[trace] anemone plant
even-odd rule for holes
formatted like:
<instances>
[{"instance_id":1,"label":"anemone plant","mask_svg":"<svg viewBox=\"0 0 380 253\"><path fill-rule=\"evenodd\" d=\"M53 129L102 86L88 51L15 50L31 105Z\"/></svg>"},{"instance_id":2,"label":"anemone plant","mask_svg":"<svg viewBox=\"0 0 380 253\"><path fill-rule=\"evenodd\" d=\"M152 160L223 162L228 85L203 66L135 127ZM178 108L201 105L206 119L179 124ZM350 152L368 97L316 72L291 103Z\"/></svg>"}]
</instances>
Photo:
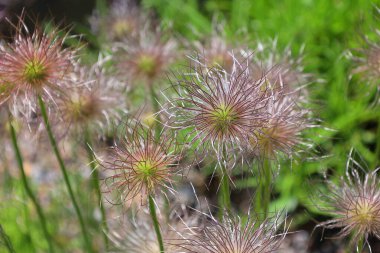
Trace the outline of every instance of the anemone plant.
<instances>
[{"instance_id":1,"label":"anemone plant","mask_svg":"<svg viewBox=\"0 0 380 253\"><path fill-rule=\"evenodd\" d=\"M25 117L31 117L32 112L36 113L38 105L44 121L47 133L61 170L73 205L81 226L85 247L88 252L93 252L80 208L75 198L65 165L52 132L48 116L48 111L44 101L50 101L54 102L58 97L63 95L66 78L72 70L74 61L76 57L76 50L70 48L66 49L63 48L64 38L59 37L57 30L49 33L37 30L31 33L27 29L22 16L19 21L16 27L16 33L14 37L14 41L9 43L3 47L0 53L1 60L0 67L0 74L2 81L2 85L7 86L2 88L1 101L8 103L11 109L16 109L15 116L18 116L20 111Z\"/></svg>"},{"instance_id":2,"label":"anemone plant","mask_svg":"<svg viewBox=\"0 0 380 253\"><path fill-rule=\"evenodd\" d=\"M237 216L229 214L225 214L221 221L214 219L202 229L192 237L189 239L185 239L183 244L179 246L187 251L186 252L196 253L200 252L209 253L264 253L270 253L278 250L287 233L287 229L283 232L278 232L282 223L280 222L279 217L258 222L254 218L249 216L247 220L243 221Z\"/></svg>"},{"instance_id":3,"label":"anemone plant","mask_svg":"<svg viewBox=\"0 0 380 253\"><path fill-rule=\"evenodd\" d=\"M378 169L370 172L365 172L358 162L354 160L350 153L347 163L345 177L341 177L338 182L328 181L326 182L329 192L320 196L323 202L320 209L334 218L321 223L316 227L323 227L329 229L339 228L338 238L350 237L350 248L356 247L358 252L362 252L367 244L370 249L370 247L368 239L370 235L380 238L380 189L378 175Z\"/></svg>"},{"instance_id":4,"label":"anemone plant","mask_svg":"<svg viewBox=\"0 0 380 253\"><path fill-rule=\"evenodd\" d=\"M180 156L176 148L174 140L170 135L160 134L159 138L155 137L154 130L143 126L139 121L128 124L125 134L121 140L121 145L116 145L112 148L112 152L109 159L102 163L103 167L112 174L105 179L105 183L110 192L115 192L124 205L131 205L127 203L139 197L140 197L140 205L146 205L147 201L161 251L164 252L162 237L156 212L156 204L153 197L159 192L167 190L172 191L171 183L173 182L173 178L176 173L176 169Z\"/></svg>"},{"instance_id":5,"label":"anemone plant","mask_svg":"<svg viewBox=\"0 0 380 253\"><path fill-rule=\"evenodd\" d=\"M231 73L217 67L209 69L206 63L201 62L199 58L192 60L192 67L189 73L174 77L172 86L178 97L168 101L168 107L165 111L168 116L170 125L179 131L188 131L187 138L191 146L195 144L197 152L206 154L211 152L215 154L220 165L222 206L231 209L229 183L229 161L234 152L243 150L247 145L247 136L254 135L253 129L259 129L267 123L269 114L264 109L271 95L263 86L263 79L253 77L250 73L247 62L240 62L234 57L234 68Z\"/></svg>"}]
</instances>

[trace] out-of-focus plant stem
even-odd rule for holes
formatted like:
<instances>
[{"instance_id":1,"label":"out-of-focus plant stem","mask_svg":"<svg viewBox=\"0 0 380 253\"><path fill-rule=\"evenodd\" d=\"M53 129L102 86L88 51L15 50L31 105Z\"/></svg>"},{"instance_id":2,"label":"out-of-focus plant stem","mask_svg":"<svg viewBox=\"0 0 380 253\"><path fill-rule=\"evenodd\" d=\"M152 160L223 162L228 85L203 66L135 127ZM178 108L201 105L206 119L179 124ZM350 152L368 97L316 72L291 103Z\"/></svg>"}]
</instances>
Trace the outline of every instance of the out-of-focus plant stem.
<instances>
[{"instance_id":1,"label":"out-of-focus plant stem","mask_svg":"<svg viewBox=\"0 0 380 253\"><path fill-rule=\"evenodd\" d=\"M161 253L164 253L164 246L162 237L158 220L156 212L155 204L152 196L150 195L148 196L149 202L149 207L150 213L153 223L157 238L160 250Z\"/></svg>"},{"instance_id":2,"label":"out-of-focus plant stem","mask_svg":"<svg viewBox=\"0 0 380 253\"><path fill-rule=\"evenodd\" d=\"M29 184L28 179L26 175L23 163L23 159L19 147L17 140L16 131L13 125L13 121L12 123L10 119L9 123L13 147L18 165L21 175L21 179L23 186L25 189L27 195L32 202L37 212L41 225L44 236L48 244L49 250L49 252L55 252L54 249L50 235L48 231L47 224L43 210L37 198L34 194Z\"/></svg>"},{"instance_id":3,"label":"out-of-focus plant stem","mask_svg":"<svg viewBox=\"0 0 380 253\"><path fill-rule=\"evenodd\" d=\"M60 169L63 175L66 186L77 216L79 221L83 237L85 244L86 252L90 252L90 253L94 252L89 239L88 234L83 217L78 204L75 198L66 168L62 157L57 145L57 143L53 134L48 117L44 101L39 94L38 100L45 126L48 136L50 142L53 149L55 155L58 161Z\"/></svg>"},{"instance_id":4,"label":"out-of-focus plant stem","mask_svg":"<svg viewBox=\"0 0 380 253\"><path fill-rule=\"evenodd\" d=\"M357 253L362 253L364 249L364 243L365 239L362 237L359 241L357 245L357 250L356 248Z\"/></svg>"},{"instance_id":5,"label":"out-of-focus plant stem","mask_svg":"<svg viewBox=\"0 0 380 253\"><path fill-rule=\"evenodd\" d=\"M380 165L379 163L380 159L380 119L379 117L378 122L376 137L376 146L375 155L373 163L373 166L371 167L375 168Z\"/></svg>"},{"instance_id":6,"label":"out-of-focus plant stem","mask_svg":"<svg viewBox=\"0 0 380 253\"><path fill-rule=\"evenodd\" d=\"M154 87L153 83L148 83L151 100L153 112L155 119L155 136L156 140L158 140L160 136L161 130L162 132L162 127L160 123L160 119L158 114L160 110L159 104L158 101L158 97L154 89Z\"/></svg>"},{"instance_id":7,"label":"out-of-focus plant stem","mask_svg":"<svg viewBox=\"0 0 380 253\"><path fill-rule=\"evenodd\" d=\"M106 214L104 206L102 201L101 190L99 182L99 175L98 171L96 167L96 160L92 148L91 150L92 145L90 131L88 128L85 128L84 139L85 137L85 144L91 170L91 178L93 185L93 187L96 193L100 207L102 221L105 232L103 235L106 248L107 250L109 246L109 241L107 235L108 230Z\"/></svg>"},{"instance_id":8,"label":"out-of-focus plant stem","mask_svg":"<svg viewBox=\"0 0 380 253\"><path fill-rule=\"evenodd\" d=\"M12 244L10 239L8 235L5 232L1 224L0 225L0 234L1 242L7 249L9 253L15 253L15 251Z\"/></svg>"},{"instance_id":9,"label":"out-of-focus plant stem","mask_svg":"<svg viewBox=\"0 0 380 253\"><path fill-rule=\"evenodd\" d=\"M96 9L99 13L101 17L103 17L107 15L108 10L107 1L105 0L96 0Z\"/></svg>"}]
</instances>

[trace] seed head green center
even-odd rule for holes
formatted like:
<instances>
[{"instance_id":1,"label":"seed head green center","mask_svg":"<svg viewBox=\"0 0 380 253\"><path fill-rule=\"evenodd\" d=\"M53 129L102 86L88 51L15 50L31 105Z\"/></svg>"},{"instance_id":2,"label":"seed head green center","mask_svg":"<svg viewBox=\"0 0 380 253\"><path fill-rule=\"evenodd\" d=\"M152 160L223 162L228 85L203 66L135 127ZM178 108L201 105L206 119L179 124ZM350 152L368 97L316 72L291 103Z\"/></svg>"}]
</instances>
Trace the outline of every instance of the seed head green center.
<instances>
[{"instance_id":1,"label":"seed head green center","mask_svg":"<svg viewBox=\"0 0 380 253\"><path fill-rule=\"evenodd\" d=\"M95 99L94 99L90 97L78 96L73 96L71 100L69 105L68 106L69 111L72 115L73 118L78 121L84 121L94 117L97 115L99 109Z\"/></svg>"},{"instance_id":2,"label":"seed head green center","mask_svg":"<svg viewBox=\"0 0 380 253\"><path fill-rule=\"evenodd\" d=\"M113 25L112 29L116 38L121 38L131 32L132 28L130 22L129 24L128 20L122 19L118 20L113 24Z\"/></svg>"},{"instance_id":3,"label":"seed head green center","mask_svg":"<svg viewBox=\"0 0 380 253\"><path fill-rule=\"evenodd\" d=\"M355 220L361 224L369 224L374 219L374 215L372 211L371 205L367 201L363 201L365 202L358 204L357 208L356 209Z\"/></svg>"},{"instance_id":4,"label":"seed head green center","mask_svg":"<svg viewBox=\"0 0 380 253\"><path fill-rule=\"evenodd\" d=\"M141 55L140 55L137 61L137 65L139 70L149 76L155 75L154 74L155 70L157 66L155 58L148 55L143 54Z\"/></svg>"},{"instance_id":5,"label":"seed head green center","mask_svg":"<svg viewBox=\"0 0 380 253\"><path fill-rule=\"evenodd\" d=\"M25 80L32 84L36 84L40 82L45 79L46 75L47 75L46 71L46 67L39 61L35 59L29 61L25 64L24 71Z\"/></svg>"},{"instance_id":6,"label":"seed head green center","mask_svg":"<svg viewBox=\"0 0 380 253\"><path fill-rule=\"evenodd\" d=\"M149 177L154 175L157 169L157 167L153 161L152 163L152 161L148 159L144 161L138 161L136 165L136 170L145 178Z\"/></svg>"},{"instance_id":7,"label":"seed head green center","mask_svg":"<svg viewBox=\"0 0 380 253\"><path fill-rule=\"evenodd\" d=\"M229 128L232 123L237 119L237 117L236 113L231 106L227 106L223 104L219 105L220 106L215 107L213 111L211 112L214 123L216 128L221 131L224 131Z\"/></svg>"}]
</instances>

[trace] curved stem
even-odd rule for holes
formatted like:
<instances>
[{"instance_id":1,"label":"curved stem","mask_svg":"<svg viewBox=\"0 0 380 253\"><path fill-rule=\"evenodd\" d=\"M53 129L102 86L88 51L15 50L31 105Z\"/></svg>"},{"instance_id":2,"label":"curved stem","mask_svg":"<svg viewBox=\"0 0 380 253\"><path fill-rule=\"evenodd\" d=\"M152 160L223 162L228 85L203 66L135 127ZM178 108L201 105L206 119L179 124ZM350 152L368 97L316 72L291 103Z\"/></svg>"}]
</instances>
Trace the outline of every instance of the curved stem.
<instances>
[{"instance_id":1,"label":"curved stem","mask_svg":"<svg viewBox=\"0 0 380 253\"><path fill-rule=\"evenodd\" d=\"M164 248L163 241L161 233L157 216L156 211L155 204L153 199L151 195L148 196L149 200L149 207L150 213L153 223L157 238L160 250L161 253L164 253Z\"/></svg>"},{"instance_id":2,"label":"curved stem","mask_svg":"<svg viewBox=\"0 0 380 253\"><path fill-rule=\"evenodd\" d=\"M107 236L108 230L106 215L106 212L102 201L100 184L99 183L99 174L95 164L96 160L94 156L93 152L91 149L92 144L90 135L90 131L87 127L85 130L84 136L86 149L88 157L91 170L91 177L93 185L93 187L97 195L98 201L99 205L100 203L100 208L103 226L105 231L103 235L106 248L107 250L109 246L109 241Z\"/></svg>"},{"instance_id":3,"label":"curved stem","mask_svg":"<svg viewBox=\"0 0 380 253\"><path fill-rule=\"evenodd\" d=\"M56 141L52 132L45 106L43 99L39 95L38 98L39 104L47 133L48 133L48 137L52 147L55 155L58 161L60 169L63 175L64 181L66 185L70 197L80 224L85 245L87 252L93 252L93 250L89 239L84 220L82 215L78 204L75 198L66 168L64 162L57 145Z\"/></svg>"},{"instance_id":4,"label":"curved stem","mask_svg":"<svg viewBox=\"0 0 380 253\"><path fill-rule=\"evenodd\" d=\"M32 202L37 212L41 225L44 236L48 244L49 250L49 252L54 252L54 250L50 236L47 228L47 224L43 210L38 200L34 194L29 184L25 171L23 163L23 159L18 145L15 128L14 127L12 122L9 122L12 142L15 154L19 169L21 173L21 177L22 183L29 198Z\"/></svg>"}]
</instances>

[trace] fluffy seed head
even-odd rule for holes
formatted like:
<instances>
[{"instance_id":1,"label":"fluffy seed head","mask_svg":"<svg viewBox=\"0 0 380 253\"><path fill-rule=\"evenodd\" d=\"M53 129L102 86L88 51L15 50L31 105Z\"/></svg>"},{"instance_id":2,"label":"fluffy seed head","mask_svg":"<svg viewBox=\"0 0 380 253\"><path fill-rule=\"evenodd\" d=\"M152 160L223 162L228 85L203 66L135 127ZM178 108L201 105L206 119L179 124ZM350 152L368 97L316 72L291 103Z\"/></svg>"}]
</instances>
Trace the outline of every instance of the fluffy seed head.
<instances>
[{"instance_id":1,"label":"fluffy seed head","mask_svg":"<svg viewBox=\"0 0 380 253\"><path fill-rule=\"evenodd\" d=\"M199 43L195 44L197 51L202 52L203 61L204 61L207 68L214 68L212 67L222 68L228 71L232 70L232 67L234 60L231 54L231 47L226 40L224 36L213 34L210 38L205 45Z\"/></svg>"},{"instance_id":2,"label":"fluffy seed head","mask_svg":"<svg viewBox=\"0 0 380 253\"><path fill-rule=\"evenodd\" d=\"M122 221L116 220L110 224L111 229L110 230L109 237L118 250L123 252L138 253L161 253L154 228L149 215L143 212L144 209L131 219L130 217L125 217ZM164 244L165 252L172 253L185 253L178 246L183 240L191 235L190 228L196 221L195 219L188 217L183 217L179 219L173 218L165 218L164 215L158 215L158 219Z\"/></svg>"},{"instance_id":3,"label":"fluffy seed head","mask_svg":"<svg viewBox=\"0 0 380 253\"><path fill-rule=\"evenodd\" d=\"M361 79L372 84L379 86L380 68L380 45L376 43L372 42L366 38L365 41L366 47L352 51L350 54L353 61L356 66L357 67L353 70L353 74L357 74ZM377 31L377 36L380 36L380 32Z\"/></svg>"},{"instance_id":4,"label":"fluffy seed head","mask_svg":"<svg viewBox=\"0 0 380 253\"><path fill-rule=\"evenodd\" d=\"M301 145L307 145L301 136L303 131L314 126L308 122L309 111L303 108L294 101L292 96L288 94L275 94L267 104L266 110L269 112L269 119L267 124L263 127L257 130L255 134L251 136L251 143L253 147L253 154L258 157L269 159L276 159L278 155L283 154L289 157L293 156L298 151L297 147Z\"/></svg>"},{"instance_id":5,"label":"fluffy seed head","mask_svg":"<svg viewBox=\"0 0 380 253\"><path fill-rule=\"evenodd\" d=\"M202 231L194 237L186 240L182 245L186 252L197 253L201 252L206 253L269 253L274 252L280 248L280 245L286 233L278 234L277 231L279 228L280 224L277 218L273 220L267 220L258 225L256 221L249 218L246 222L242 222L239 218L226 215L221 222L215 220L210 224L205 227Z\"/></svg>"},{"instance_id":6,"label":"fluffy seed head","mask_svg":"<svg viewBox=\"0 0 380 253\"><path fill-rule=\"evenodd\" d=\"M111 125L117 124L121 118L122 114L126 113L126 106L124 94L126 89L125 85L120 81L108 75L103 67L102 60L90 67L81 66L77 66L70 79L66 87L69 92L57 100L58 109L62 117L63 125L66 130L71 126L80 131L86 128L94 128L95 130L104 129Z\"/></svg>"},{"instance_id":7,"label":"fluffy seed head","mask_svg":"<svg viewBox=\"0 0 380 253\"><path fill-rule=\"evenodd\" d=\"M67 75L71 72L75 55L75 51L71 49L64 49L62 46L64 42L64 38L58 37L56 31L45 33L37 30L31 34L25 27L21 19L13 42L9 43L0 49L0 74L2 82L2 87L0 97L0 102L10 101L12 105L16 104L27 106L29 110L33 111L35 102L36 94L40 95L47 100L51 100L62 94Z\"/></svg>"},{"instance_id":8,"label":"fluffy seed head","mask_svg":"<svg viewBox=\"0 0 380 253\"><path fill-rule=\"evenodd\" d=\"M121 199L124 204L128 204L128 202L137 196L141 196L141 203L142 205L148 195L153 195L160 189L165 188L170 190L170 186L176 173L175 168L179 159L179 155L176 152L173 138L163 133L156 141L154 131L150 128L144 127L141 123L137 122L131 128L126 131L125 135L121 141L120 145L115 145L111 151L110 157L107 161L103 163L103 167L112 174L104 180L110 191L115 192Z\"/></svg>"},{"instance_id":9,"label":"fluffy seed head","mask_svg":"<svg viewBox=\"0 0 380 253\"><path fill-rule=\"evenodd\" d=\"M352 243L357 244L362 238L368 243L367 239L371 235L380 238L380 187L379 180L377 176L378 170L368 172L362 177L358 170L349 165L351 158L348 163L346 177L342 177L338 183L328 181L328 194L322 196L326 207L320 209L334 217L334 219L319 224L318 227L333 228L342 228L338 236L343 237L352 236ZM356 165L356 162L352 160Z\"/></svg>"},{"instance_id":10,"label":"fluffy seed head","mask_svg":"<svg viewBox=\"0 0 380 253\"><path fill-rule=\"evenodd\" d=\"M149 83L162 77L165 72L171 63L174 61L175 57L176 42L170 39L166 41L162 41L160 32L150 32L147 28L142 30L140 35L136 41L131 41L131 42L116 48L117 55L120 55L116 61L120 62L119 67L120 72L123 76L126 72L129 78L147 80Z\"/></svg>"},{"instance_id":11,"label":"fluffy seed head","mask_svg":"<svg viewBox=\"0 0 380 253\"><path fill-rule=\"evenodd\" d=\"M241 63L236 62L234 70L229 74L224 70L215 68L211 69L205 68L205 64L201 63L197 59L191 69L192 72L175 78L173 82L173 87L178 95L173 101L169 101L169 107L166 111L172 121L172 126L180 130L189 129L191 130L187 136L191 142L199 142L199 149L207 149L211 147L218 152L224 147L240 148L245 143L250 132L254 128L263 126L268 119L268 115L264 110L270 94L261 88L262 84L262 79L254 79L250 74L248 68Z\"/></svg>"},{"instance_id":12,"label":"fluffy seed head","mask_svg":"<svg viewBox=\"0 0 380 253\"><path fill-rule=\"evenodd\" d=\"M287 93L299 96L305 96L307 92L304 88L310 82L311 74L305 72L303 66L302 47L300 54L295 56L291 49L288 47L280 53L277 47L277 41L275 40L270 43L265 43L259 42L255 51L255 55L252 58L253 62L252 67L252 72L258 76L265 75L266 79L266 85L273 90L277 91L281 90Z\"/></svg>"},{"instance_id":13,"label":"fluffy seed head","mask_svg":"<svg viewBox=\"0 0 380 253\"><path fill-rule=\"evenodd\" d=\"M90 19L90 22L95 33L104 33L110 41L122 41L128 39L134 38L138 35L141 28L146 21L147 17L141 14L141 10L136 6L129 0L117 0L112 2L109 12L105 17L100 16L98 13L94 13Z\"/></svg>"}]
</instances>

